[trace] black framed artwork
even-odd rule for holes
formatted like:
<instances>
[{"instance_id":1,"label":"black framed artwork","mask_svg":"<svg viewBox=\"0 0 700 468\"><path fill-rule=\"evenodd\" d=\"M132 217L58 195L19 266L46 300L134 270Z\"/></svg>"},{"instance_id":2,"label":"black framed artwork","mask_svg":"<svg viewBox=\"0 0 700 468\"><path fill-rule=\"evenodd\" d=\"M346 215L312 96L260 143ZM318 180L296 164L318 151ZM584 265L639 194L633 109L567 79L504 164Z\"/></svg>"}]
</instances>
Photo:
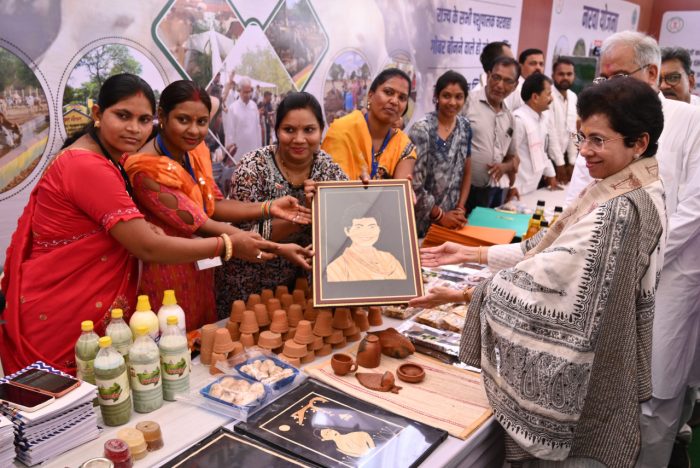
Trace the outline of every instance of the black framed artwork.
<instances>
[{"instance_id":1,"label":"black framed artwork","mask_svg":"<svg viewBox=\"0 0 700 468\"><path fill-rule=\"evenodd\" d=\"M405 303L415 297L423 295L423 289L410 183L406 180L371 181L368 186L358 181L318 182L313 209L313 244L316 254L313 267L313 304L319 307L394 304Z\"/></svg>"},{"instance_id":2,"label":"black framed artwork","mask_svg":"<svg viewBox=\"0 0 700 468\"><path fill-rule=\"evenodd\" d=\"M406 418L337 391L310 379L302 385L291 391L251 417L247 422L236 424L234 430L314 464L326 467L357 467L416 466L447 437L446 432Z\"/></svg>"}]
</instances>

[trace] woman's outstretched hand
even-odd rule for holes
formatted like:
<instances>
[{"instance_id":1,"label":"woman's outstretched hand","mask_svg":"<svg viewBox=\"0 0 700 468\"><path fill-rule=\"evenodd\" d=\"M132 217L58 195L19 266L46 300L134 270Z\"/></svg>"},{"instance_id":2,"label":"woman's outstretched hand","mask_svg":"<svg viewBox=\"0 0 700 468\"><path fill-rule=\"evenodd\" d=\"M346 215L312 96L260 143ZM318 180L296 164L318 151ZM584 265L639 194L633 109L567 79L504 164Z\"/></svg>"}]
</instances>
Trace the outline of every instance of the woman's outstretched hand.
<instances>
[{"instance_id":1,"label":"woman's outstretched hand","mask_svg":"<svg viewBox=\"0 0 700 468\"><path fill-rule=\"evenodd\" d=\"M307 270L311 270L311 260L314 253L310 246L306 247L303 247L293 243L287 244L278 244L278 248L277 253L291 262Z\"/></svg>"},{"instance_id":2,"label":"woman's outstretched hand","mask_svg":"<svg viewBox=\"0 0 700 468\"><path fill-rule=\"evenodd\" d=\"M273 201L270 207L270 212L272 217L289 221L294 223L303 225L311 223L311 211L307 207L301 206L296 198L288 195L274 200Z\"/></svg>"},{"instance_id":3,"label":"woman's outstretched hand","mask_svg":"<svg viewBox=\"0 0 700 468\"><path fill-rule=\"evenodd\" d=\"M247 231L240 231L229 235L233 244L233 257L242 260L253 263L261 263L276 258L276 254L279 246L279 244L265 240L259 234Z\"/></svg>"},{"instance_id":4,"label":"woman's outstretched hand","mask_svg":"<svg viewBox=\"0 0 700 468\"><path fill-rule=\"evenodd\" d=\"M429 267L435 267L444 265L457 264L472 261L476 261L476 248L468 247L452 242L447 242L439 246L424 248L420 250L422 266ZM474 249L474 253L469 251Z\"/></svg>"},{"instance_id":5,"label":"woman's outstretched hand","mask_svg":"<svg viewBox=\"0 0 700 468\"><path fill-rule=\"evenodd\" d=\"M444 304L464 302L464 297L462 291L444 287L435 287L430 290L427 295L410 300L408 305L411 307L426 308L434 308Z\"/></svg>"}]
</instances>

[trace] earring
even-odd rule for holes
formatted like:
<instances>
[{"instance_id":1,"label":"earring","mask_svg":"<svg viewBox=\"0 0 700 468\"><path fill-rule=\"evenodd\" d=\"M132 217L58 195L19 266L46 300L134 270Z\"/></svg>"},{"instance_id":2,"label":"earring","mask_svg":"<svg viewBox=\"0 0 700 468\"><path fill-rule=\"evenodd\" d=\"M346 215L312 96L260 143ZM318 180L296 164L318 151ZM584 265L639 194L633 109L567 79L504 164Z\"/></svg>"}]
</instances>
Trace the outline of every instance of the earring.
<instances>
[{"instance_id":1,"label":"earring","mask_svg":"<svg viewBox=\"0 0 700 468\"><path fill-rule=\"evenodd\" d=\"M634 160L636 160L640 159L641 155L639 154L634 154L633 157Z\"/></svg>"},{"instance_id":2,"label":"earring","mask_svg":"<svg viewBox=\"0 0 700 468\"><path fill-rule=\"evenodd\" d=\"M100 121L98 120L96 120L94 124L95 129L96 128L100 128Z\"/></svg>"}]
</instances>

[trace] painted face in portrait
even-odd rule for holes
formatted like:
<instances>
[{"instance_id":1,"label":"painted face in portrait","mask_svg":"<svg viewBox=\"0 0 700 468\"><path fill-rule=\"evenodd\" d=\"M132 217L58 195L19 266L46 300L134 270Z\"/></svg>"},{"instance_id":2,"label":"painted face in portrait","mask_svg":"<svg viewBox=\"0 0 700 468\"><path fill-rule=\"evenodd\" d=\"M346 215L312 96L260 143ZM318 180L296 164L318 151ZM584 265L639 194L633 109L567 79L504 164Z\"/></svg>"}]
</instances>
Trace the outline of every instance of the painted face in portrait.
<instances>
[{"instance_id":1,"label":"painted face in portrait","mask_svg":"<svg viewBox=\"0 0 700 468\"><path fill-rule=\"evenodd\" d=\"M141 92L120 101L105 109L101 109L95 104L92 110L95 121L99 123L99 133L100 139L108 151L113 155L120 155L124 153L134 153L144 145L152 130L153 118L150 102Z\"/></svg>"},{"instance_id":2,"label":"painted face in portrait","mask_svg":"<svg viewBox=\"0 0 700 468\"><path fill-rule=\"evenodd\" d=\"M166 115L159 109L159 119L162 124L162 134L164 139L174 148L179 152L187 152L192 150L202 142L207 135L209 123L209 112L204 104L200 101L185 101L177 105L170 113Z\"/></svg>"},{"instance_id":3,"label":"painted face in portrait","mask_svg":"<svg viewBox=\"0 0 700 468\"><path fill-rule=\"evenodd\" d=\"M352 220L352 226L344 228L345 234L351 239L353 246L366 247L372 247L378 240L381 230L375 218L370 216L369 218L357 218Z\"/></svg>"}]
</instances>

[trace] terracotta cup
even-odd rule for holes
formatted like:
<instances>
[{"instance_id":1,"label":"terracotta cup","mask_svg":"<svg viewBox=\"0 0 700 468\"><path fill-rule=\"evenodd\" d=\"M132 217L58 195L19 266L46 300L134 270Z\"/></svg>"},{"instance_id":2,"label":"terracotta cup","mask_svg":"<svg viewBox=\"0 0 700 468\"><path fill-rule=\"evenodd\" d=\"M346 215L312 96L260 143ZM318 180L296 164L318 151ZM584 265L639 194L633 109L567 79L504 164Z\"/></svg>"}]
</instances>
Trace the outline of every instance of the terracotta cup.
<instances>
[{"instance_id":1,"label":"terracotta cup","mask_svg":"<svg viewBox=\"0 0 700 468\"><path fill-rule=\"evenodd\" d=\"M272 289L267 289L267 288L262 290L260 296L261 296L261 300L263 304L267 304L267 303L271 298L275 297Z\"/></svg>"},{"instance_id":2,"label":"terracotta cup","mask_svg":"<svg viewBox=\"0 0 700 468\"><path fill-rule=\"evenodd\" d=\"M304 291L305 293L308 291L309 287L308 279L304 277L300 277L296 279L295 284L295 289L298 289Z\"/></svg>"},{"instance_id":3,"label":"terracotta cup","mask_svg":"<svg viewBox=\"0 0 700 468\"><path fill-rule=\"evenodd\" d=\"M316 321L317 316L320 309L313 308L313 307L309 308L307 307L304 311L304 319L309 321L313 323L314 322Z\"/></svg>"},{"instance_id":4,"label":"terracotta cup","mask_svg":"<svg viewBox=\"0 0 700 468\"><path fill-rule=\"evenodd\" d=\"M272 321L270 325L270 330L277 333L286 333L289 329L289 325L287 317L287 313L284 309L279 309L273 312Z\"/></svg>"},{"instance_id":5,"label":"terracotta cup","mask_svg":"<svg viewBox=\"0 0 700 468\"><path fill-rule=\"evenodd\" d=\"M346 308L340 307L335 309L332 324L333 328L343 330L350 328L353 324L350 308Z\"/></svg>"},{"instance_id":6,"label":"terracotta cup","mask_svg":"<svg viewBox=\"0 0 700 468\"><path fill-rule=\"evenodd\" d=\"M359 328L353 321L352 326L343 330L343 334L345 337L361 333Z\"/></svg>"},{"instance_id":7,"label":"terracotta cup","mask_svg":"<svg viewBox=\"0 0 700 468\"><path fill-rule=\"evenodd\" d=\"M301 358L301 362L302 364L306 364L312 362L315 358L315 352L313 351L308 351L307 349L307 354L303 357Z\"/></svg>"},{"instance_id":8,"label":"terracotta cup","mask_svg":"<svg viewBox=\"0 0 700 468\"><path fill-rule=\"evenodd\" d=\"M358 309L354 314L354 319L356 324L361 331L366 331L370 329L370 324L368 318L368 314L367 310L363 309Z\"/></svg>"},{"instance_id":9,"label":"terracotta cup","mask_svg":"<svg viewBox=\"0 0 700 468\"><path fill-rule=\"evenodd\" d=\"M255 340L253 334L247 333L241 333L240 337L240 341L241 345L245 348L247 348L251 347L255 345Z\"/></svg>"},{"instance_id":10,"label":"terracotta cup","mask_svg":"<svg viewBox=\"0 0 700 468\"><path fill-rule=\"evenodd\" d=\"M201 363L206 365L210 363L211 359L211 354L213 350L214 341L215 333L218 328L216 324L207 324L202 327L201 332L200 360Z\"/></svg>"},{"instance_id":11,"label":"terracotta cup","mask_svg":"<svg viewBox=\"0 0 700 468\"><path fill-rule=\"evenodd\" d=\"M333 332L332 323L333 317L331 311L327 309L323 309L318 312L315 323L313 331L314 335L325 337L330 336Z\"/></svg>"},{"instance_id":12,"label":"terracotta cup","mask_svg":"<svg viewBox=\"0 0 700 468\"><path fill-rule=\"evenodd\" d=\"M288 310L289 308L293 303L293 297L291 294L285 293L287 294L282 294L280 298L279 298L281 305L284 310Z\"/></svg>"},{"instance_id":13,"label":"terracotta cup","mask_svg":"<svg viewBox=\"0 0 700 468\"><path fill-rule=\"evenodd\" d=\"M299 289L295 289L292 293L293 300L294 304L305 305L306 301L305 293L303 290Z\"/></svg>"},{"instance_id":14,"label":"terracotta cup","mask_svg":"<svg viewBox=\"0 0 700 468\"><path fill-rule=\"evenodd\" d=\"M291 357L284 354L284 353L280 353L282 354L279 354L279 358L291 365L296 367L300 367L301 363L301 362L300 358Z\"/></svg>"},{"instance_id":15,"label":"terracotta cup","mask_svg":"<svg viewBox=\"0 0 700 468\"><path fill-rule=\"evenodd\" d=\"M270 316L268 309L265 305L261 304L257 304L254 308L257 323L259 327L267 327L271 323Z\"/></svg>"},{"instance_id":16,"label":"terracotta cup","mask_svg":"<svg viewBox=\"0 0 700 468\"><path fill-rule=\"evenodd\" d=\"M368 321L371 326L380 326L383 322L382 318L381 307L377 306L371 306L369 308Z\"/></svg>"},{"instance_id":17,"label":"terracotta cup","mask_svg":"<svg viewBox=\"0 0 700 468\"><path fill-rule=\"evenodd\" d=\"M302 358L307 355L308 351L306 345L297 343L293 340L287 340L284 345L283 353L289 357Z\"/></svg>"},{"instance_id":18,"label":"terracotta cup","mask_svg":"<svg viewBox=\"0 0 700 468\"><path fill-rule=\"evenodd\" d=\"M232 342L233 341L238 341L240 337L239 324L238 322L233 322L229 320L226 324L226 327L231 337Z\"/></svg>"},{"instance_id":19,"label":"terracotta cup","mask_svg":"<svg viewBox=\"0 0 700 468\"><path fill-rule=\"evenodd\" d=\"M307 345L315 341L316 337L312 331L311 323L305 320L301 320L296 328L296 331L293 338L296 343Z\"/></svg>"},{"instance_id":20,"label":"terracotta cup","mask_svg":"<svg viewBox=\"0 0 700 468\"><path fill-rule=\"evenodd\" d=\"M289 308L287 313L287 317L288 321L290 327L296 327L299 321L304 319L303 311L301 305L297 304L292 304Z\"/></svg>"},{"instance_id":21,"label":"terracotta cup","mask_svg":"<svg viewBox=\"0 0 700 468\"><path fill-rule=\"evenodd\" d=\"M240 353L244 352L244 348L240 341L234 341L233 343L234 347L232 351L229 354L229 356L235 356Z\"/></svg>"},{"instance_id":22,"label":"terracotta cup","mask_svg":"<svg viewBox=\"0 0 700 468\"><path fill-rule=\"evenodd\" d=\"M222 361L222 362L226 361L226 355L218 353L212 353L211 357L210 368L210 374L213 375L220 374L224 372L222 371L216 367L217 362Z\"/></svg>"},{"instance_id":23,"label":"terracotta cup","mask_svg":"<svg viewBox=\"0 0 700 468\"><path fill-rule=\"evenodd\" d=\"M324 342L323 337L316 337L315 335L315 338L313 342L308 345L309 346L311 350L316 351L322 348L324 344Z\"/></svg>"},{"instance_id":24,"label":"terracotta cup","mask_svg":"<svg viewBox=\"0 0 700 468\"><path fill-rule=\"evenodd\" d=\"M343 333L342 330L337 330L333 329L332 333L324 339L325 342L334 345L343 341L344 339Z\"/></svg>"},{"instance_id":25,"label":"terracotta cup","mask_svg":"<svg viewBox=\"0 0 700 468\"><path fill-rule=\"evenodd\" d=\"M296 327L290 327L288 331L283 336L283 338L285 341L289 339L293 339L296 333Z\"/></svg>"},{"instance_id":26,"label":"terracotta cup","mask_svg":"<svg viewBox=\"0 0 700 468\"><path fill-rule=\"evenodd\" d=\"M361 340L362 336L362 335L358 330L358 333L351 335L349 335L345 337L348 343L349 342L356 342Z\"/></svg>"},{"instance_id":27,"label":"terracotta cup","mask_svg":"<svg viewBox=\"0 0 700 468\"><path fill-rule=\"evenodd\" d=\"M358 367L354 360L350 355L342 353L337 353L332 356L331 361L331 366L333 370L336 375L343 376L349 373L356 371Z\"/></svg>"},{"instance_id":28,"label":"terracotta cup","mask_svg":"<svg viewBox=\"0 0 700 468\"><path fill-rule=\"evenodd\" d=\"M244 312L242 321L239 327L239 331L242 333L249 334L258 333L259 329L258 323L256 317L256 313L252 310L246 310Z\"/></svg>"},{"instance_id":29,"label":"terracotta cup","mask_svg":"<svg viewBox=\"0 0 700 468\"><path fill-rule=\"evenodd\" d=\"M253 310L254 305L255 305L262 302L261 296L257 294L251 294L248 298L248 299L246 303L247 309L252 310Z\"/></svg>"},{"instance_id":30,"label":"terracotta cup","mask_svg":"<svg viewBox=\"0 0 700 468\"><path fill-rule=\"evenodd\" d=\"M233 348L233 342L230 335L229 331L225 328L220 328L215 331L215 336L214 343L212 351L217 354L224 354L226 357Z\"/></svg>"},{"instance_id":31,"label":"terracotta cup","mask_svg":"<svg viewBox=\"0 0 700 468\"><path fill-rule=\"evenodd\" d=\"M332 348L335 349L339 349L344 348L347 344L347 340L344 336L341 341L337 343L333 344L332 343Z\"/></svg>"},{"instance_id":32,"label":"terracotta cup","mask_svg":"<svg viewBox=\"0 0 700 468\"><path fill-rule=\"evenodd\" d=\"M281 297L285 294L289 294L288 286L284 285L278 285L275 290L275 296L277 299L281 299Z\"/></svg>"},{"instance_id":33,"label":"terracotta cup","mask_svg":"<svg viewBox=\"0 0 700 468\"><path fill-rule=\"evenodd\" d=\"M242 316L245 309L246 311L246 305L244 301L240 300L235 300L232 304L230 314L229 321L240 323L242 320Z\"/></svg>"},{"instance_id":34,"label":"terracotta cup","mask_svg":"<svg viewBox=\"0 0 700 468\"><path fill-rule=\"evenodd\" d=\"M375 368L379 366L381 358L381 345L377 336L375 335L368 334L358 347L357 358L356 358L358 365L367 368Z\"/></svg>"},{"instance_id":35,"label":"terracotta cup","mask_svg":"<svg viewBox=\"0 0 700 468\"><path fill-rule=\"evenodd\" d=\"M258 346L270 350L280 348L283 344L281 335L272 331L264 331L260 333L258 341Z\"/></svg>"},{"instance_id":36,"label":"terracotta cup","mask_svg":"<svg viewBox=\"0 0 700 468\"><path fill-rule=\"evenodd\" d=\"M327 343L324 343L321 349L315 351L317 357L320 357L330 355L332 351L332 345Z\"/></svg>"},{"instance_id":37,"label":"terracotta cup","mask_svg":"<svg viewBox=\"0 0 700 468\"><path fill-rule=\"evenodd\" d=\"M282 309L281 303L279 299L273 297L269 300L267 302L267 306L269 314L272 314L275 310Z\"/></svg>"}]
</instances>

